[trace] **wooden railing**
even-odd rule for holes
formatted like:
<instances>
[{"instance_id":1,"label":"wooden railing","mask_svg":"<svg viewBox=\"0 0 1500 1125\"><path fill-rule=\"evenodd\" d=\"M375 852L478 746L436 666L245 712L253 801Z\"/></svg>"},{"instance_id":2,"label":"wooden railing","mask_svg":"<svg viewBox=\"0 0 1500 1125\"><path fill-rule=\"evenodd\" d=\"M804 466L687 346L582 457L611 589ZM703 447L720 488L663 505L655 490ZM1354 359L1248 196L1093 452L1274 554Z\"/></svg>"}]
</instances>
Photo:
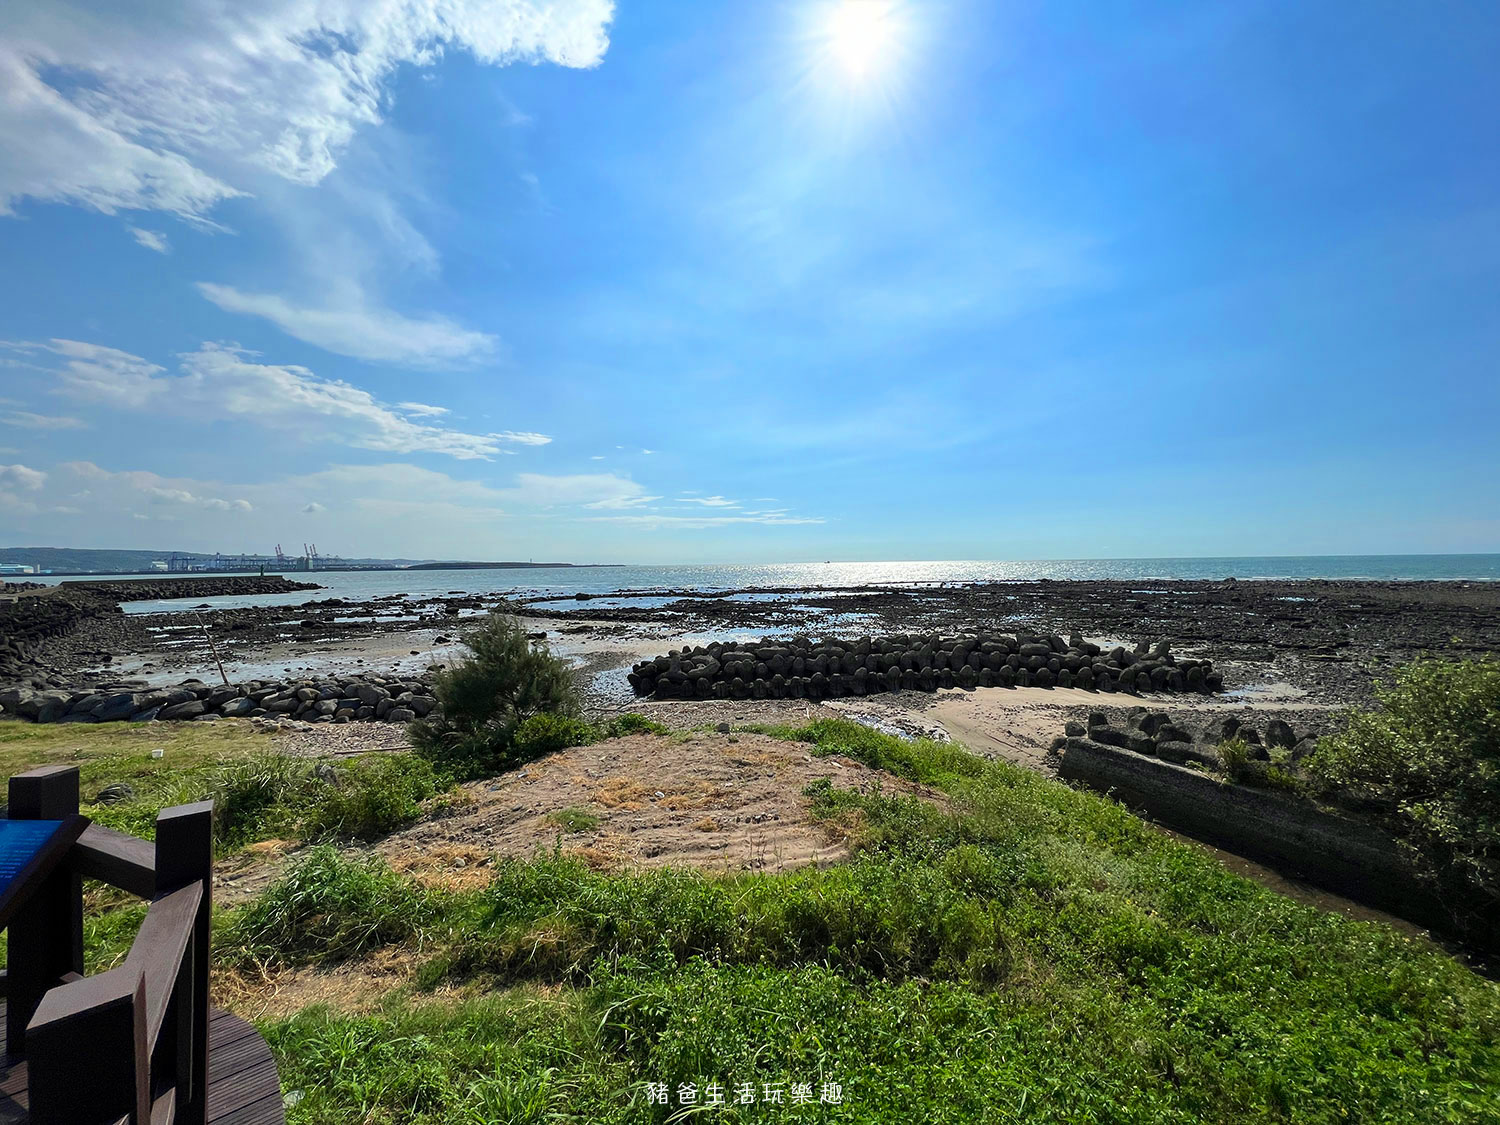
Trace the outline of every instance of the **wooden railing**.
<instances>
[{"instance_id":1,"label":"wooden railing","mask_svg":"<svg viewBox=\"0 0 1500 1125\"><path fill-rule=\"evenodd\" d=\"M158 816L155 845L93 824L85 829L63 862L9 922L7 1028L9 1051L28 1060L32 1125L205 1125L208 1052L208 987L212 870L212 802L165 809ZM81 884L86 875L151 900L140 930L123 964L97 976L83 977ZM64 819L79 812L79 779L76 767L50 767L11 777L9 816L14 819Z\"/></svg>"}]
</instances>

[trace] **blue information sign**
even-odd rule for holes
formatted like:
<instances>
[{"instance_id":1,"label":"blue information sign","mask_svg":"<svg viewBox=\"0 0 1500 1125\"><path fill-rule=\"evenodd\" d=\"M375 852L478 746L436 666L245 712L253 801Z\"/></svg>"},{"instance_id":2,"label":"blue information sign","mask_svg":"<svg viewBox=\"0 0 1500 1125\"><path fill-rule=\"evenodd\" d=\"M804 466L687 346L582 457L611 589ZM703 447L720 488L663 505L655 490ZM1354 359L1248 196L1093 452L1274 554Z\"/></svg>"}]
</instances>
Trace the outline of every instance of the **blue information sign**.
<instances>
[{"instance_id":1,"label":"blue information sign","mask_svg":"<svg viewBox=\"0 0 1500 1125\"><path fill-rule=\"evenodd\" d=\"M65 822L58 820L14 820L0 818L0 898L4 897L23 870L36 857L61 829Z\"/></svg>"}]
</instances>

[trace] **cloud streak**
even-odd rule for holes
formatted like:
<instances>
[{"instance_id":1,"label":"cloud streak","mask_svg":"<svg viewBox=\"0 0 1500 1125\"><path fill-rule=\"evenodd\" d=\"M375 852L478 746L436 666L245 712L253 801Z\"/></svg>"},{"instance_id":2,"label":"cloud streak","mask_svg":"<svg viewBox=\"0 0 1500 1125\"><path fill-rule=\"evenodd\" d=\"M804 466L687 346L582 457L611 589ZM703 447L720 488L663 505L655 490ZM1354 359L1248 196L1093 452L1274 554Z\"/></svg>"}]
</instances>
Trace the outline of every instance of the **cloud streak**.
<instances>
[{"instance_id":1,"label":"cloud streak","mask_svg":"<svg viewBox=\"0 0 1500 1125\"><path fill-rule=\"evenodd\" d=\"M58 339L45 344L10 344L5 346L32 356L56 355L62 362L55 372L60 392L79 400L124 409L188 414L199 419L238 419L300 435L307 440L335 440L351 446L391 453L434 453L462 460L487 459L507 451L508 446L538 446L552 439L541 433L511 431L477 434L411 418L401 408L388 406L366 391L342 380L323 379L303 366L262 363L250 352L228 345L205 343L196 351L180 356L179 374L124 351L90 343ZM15 412L3 418L19 425L42 425L39 415ZM50 419L50 425L83 426L78 419Z\"/></svg>"},{"instance_id":2,"label":"cloud streak","mask_svg":"<svg viewBox=\"0 0 1500 1125\"><path fill-rule=\"evenodd\" d=\"M368 361L395 363L418 367L473 364L495 353L498 343L492 335L469 329L443 316L408 317L386 308L366 304L362 294L356 294L347 306L312 307L296 304L279 295L246 293L230 286L201 282L196 287L203 296L224 311L264 318L294 338L334 353Z\"/></svg>"}]
</instances>

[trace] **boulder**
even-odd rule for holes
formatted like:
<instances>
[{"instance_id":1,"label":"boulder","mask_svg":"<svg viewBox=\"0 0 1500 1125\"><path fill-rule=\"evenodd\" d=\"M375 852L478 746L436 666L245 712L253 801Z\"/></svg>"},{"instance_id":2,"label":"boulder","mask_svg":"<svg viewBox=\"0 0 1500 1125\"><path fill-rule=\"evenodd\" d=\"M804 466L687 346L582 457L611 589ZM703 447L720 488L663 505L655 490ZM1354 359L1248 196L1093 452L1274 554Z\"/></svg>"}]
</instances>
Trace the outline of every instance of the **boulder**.
<instances>
[{"instance_id":1,"label":"boulder","mask_svg":"<svg viewBox=\"0 0 1500 1125\"><path fill-rule=\"evenodd\" d=\"M1280 719L1273 719L1267 724L1265 741L1268 747L1290 750L1296 746L1298 741L1294 732L1288 723Z\"/></svg>"},{"instance_id":2,"label":"boulder","mask_svg":"<svg viewBox=\"0 0 1500 1125\"><path fill-rule=\"evenodd\" d=\"M417 717L414 711L406 707L394 707L386 712L385 721L393 723L405 723L413 721Z\"/></svg>"},{"instance_id":3,"label":"boulder","mask_svg":"<svg viewBox=\"0 0 1500 1125\"><path fill-rule=\"evenodd\" d=\"M195 699L190 700L165 706L158 711L157 718L164 720L174 720L193 719L205 713L207 709L205 702Z\"/></svg>"},{"instance_id":4,"label":"boulder","mask_svg":"<svg viewBox=\"0 0 1500 1125\"><path fill-rule=\"evenodd\" d=\"M118 721L126 720L140 709L138 696L133 693L120 693L108 697L89 712L101 722Z\"/></svg>"}]
</instances>

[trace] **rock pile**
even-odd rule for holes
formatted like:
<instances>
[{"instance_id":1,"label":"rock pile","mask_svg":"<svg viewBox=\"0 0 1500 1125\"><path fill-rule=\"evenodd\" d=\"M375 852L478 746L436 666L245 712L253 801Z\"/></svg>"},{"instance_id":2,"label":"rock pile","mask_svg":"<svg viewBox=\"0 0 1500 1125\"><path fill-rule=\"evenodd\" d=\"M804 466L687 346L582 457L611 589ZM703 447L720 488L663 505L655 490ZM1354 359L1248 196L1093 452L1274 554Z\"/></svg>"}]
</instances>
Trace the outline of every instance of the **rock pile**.
<instances>
[{"instance_id":1,"label":"rock pile","mask_svg":"<svg viewBox=\"0 0 1500 1125\"><path fill-rule=\"evenodd\" d=\"M430 681L370 675L281 683L250 682L242 685L211 685L190 679L177 688L129 691L68 692L19 688L0 691L0 714L36 722L94 723L111 721L192 720L266 716L315 722L382 721L401 724L426 715L437 706Z\"/></svg>"},{"instance_id":2,"label":"rock pile","mask_svg":"<svg viewBox=\"0 0 1500 1125\"><path fill-rule=\"evenodd\" d=\"M135 580L84 581L68 580L59 584L63 590L93 593L115 602L287 593L321 588L317 583L294 580L278 575L211 575L177 578L151 578Z\"/></svg>"},{"instance_id":3,"label":"rock pile","mask_svg":"<svg viewBox=\"0 0 1500 1125\"><path fill-rule=\"evenodd\" d=\"M1301 736L1284 720L1272 719L1261 728L1234 716L1213 719L1206 726L1139 706L1128 711L1122 724L1113 724L1109 716L1099 711L1089 715L1087 723L1068 722L1063 736L1053 742L1053 751L1064 751L1076 745L1099 750L1126 750L1178 764L1193 764L1219 770L1227 768L1218 746L1232 739L1244 743L1250 762L1272 762L1274 756L1293 771L1316 747L1316 739L1305 732Z\"/></svg>"},{"instance_id":4,"label":"rock pile","mask_svg":"<svg viewBox=\"0 0 1500 1125\"><path fill-rule=\"evenodd\" d=\"M806 636L744 643L717 643L678 650L634 666L627 679L637 695L668 699L822 698L902 690L931 690L954 687L1069 687L1110 692L1214 692L1222 689L1222 677L1208 660L1175 660L1168 641L1139 644L1133 652L1119 646L1107 652L1077 637L980 634L956 636L906 635L816 642Z\"/></svg>"},{"instance_id":5,"label":"rock pile","mask_svg":"<svg viewBox=\"0 0 1500 1125\"><path fill-rule=\"evenodd\" d=\"M46 670L38 666L37 648L48 639L73 633L81 627L102 617L120 615L118 603L85 589L73 590L59 589L0 602L0 684L29 683L35 687L57 686Z\"/></svg>"}]
</instances>

